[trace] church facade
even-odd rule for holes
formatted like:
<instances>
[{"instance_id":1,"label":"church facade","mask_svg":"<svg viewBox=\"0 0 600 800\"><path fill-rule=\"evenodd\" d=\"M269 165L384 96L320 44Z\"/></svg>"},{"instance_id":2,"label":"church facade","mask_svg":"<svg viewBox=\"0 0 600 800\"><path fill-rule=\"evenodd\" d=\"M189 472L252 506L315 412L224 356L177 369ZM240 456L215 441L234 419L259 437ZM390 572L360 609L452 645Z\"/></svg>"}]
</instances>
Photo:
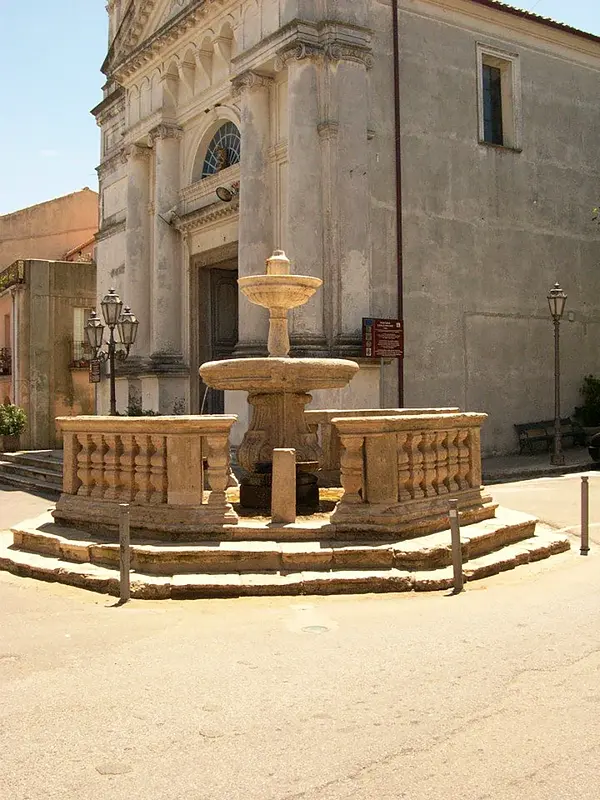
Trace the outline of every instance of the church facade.
<instances>
[{"instance_id":1,"label":"church facade","mask_svg":"<svg viewBox=\"0 0 600 800\"><path fill-rule=\"evenodd\" d=\"M545 295L557 279L569 294L563 332L564 414L572 410L583 375L598 371L600 245L592 214L600 189L600 38L485 0L109 0L110 35L103 101L93 110L102 131L101 220L97 249L99 298L113 285L140 318L138 341L117 382L120 409L132 405L165 413L238 413L243 428L248 414L244 395L206 391L197 370L207 360L265 354L267 313L238 296L236 277L263 271L265 260L276 247L286 250L295 273L323 277L323 289L291 318L292 355L356 357L362 368L347 390L314 394L313 407L376 408L381 392L386 407L447 405L488 412L483 451L507 452L515 447L513 424L553 416L553 334ZM361 359L362 319L367 317L404 319L406 356L402 363Z\"/></svg>"}]
</instances>

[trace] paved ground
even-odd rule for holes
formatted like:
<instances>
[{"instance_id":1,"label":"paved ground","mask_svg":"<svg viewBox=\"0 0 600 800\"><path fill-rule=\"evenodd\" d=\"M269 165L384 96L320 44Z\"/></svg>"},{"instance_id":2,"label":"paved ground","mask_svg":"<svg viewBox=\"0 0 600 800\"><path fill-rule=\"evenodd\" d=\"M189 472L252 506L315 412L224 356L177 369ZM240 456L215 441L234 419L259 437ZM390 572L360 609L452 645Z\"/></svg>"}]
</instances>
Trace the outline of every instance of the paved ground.
<instances>
[{"instance_id":1,"label":"paved ground","mask_svg":"<svg viewBox=\"0 0 600 800\"><path fill-rule=\"evenodd\" d=\"M261 598L230 601L136 602L117 609L113 599L52 584L41 584L0 573L0 795L15 800L222 800L525 800L598 800L600 783L595 765L600 755L600 546L583 559L574 552L469 586L458 598L443 594L320 598ZM493 487L500 501L531 512L540 506L547 521L569 526L577 520L578 476ZM592 490L593 515L600 520L600 478ZM7 493L0 493L2 515Z\"/></svg>"}]
</instances>

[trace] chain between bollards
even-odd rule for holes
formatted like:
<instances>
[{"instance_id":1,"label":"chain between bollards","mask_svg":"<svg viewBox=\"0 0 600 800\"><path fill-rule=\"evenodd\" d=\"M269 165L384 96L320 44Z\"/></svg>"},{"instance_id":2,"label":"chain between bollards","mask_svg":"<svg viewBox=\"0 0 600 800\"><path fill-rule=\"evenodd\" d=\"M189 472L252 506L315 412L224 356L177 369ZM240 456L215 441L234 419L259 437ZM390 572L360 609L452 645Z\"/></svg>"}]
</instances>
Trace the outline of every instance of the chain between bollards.
<instances>
[{"instance_id":1,"label":"chain between bollards","mask_svg":"<svg viewBox=\"0 0 600 800\"><path fill-rule=\"evenodd\" d=\"M589 477L583 476L581 483L581 544L580 555L587 555L589 551Z\"/></svg>"},{"instance_id":2,"label":"chain between bollards","mask_svg":"<svg viewBox=\"0 0 600 800\"><path fill-rule=\"evenodd\" d=\"M129 504L119 504L119 538L120 560L120 603L124 605L130 598L130 515Z\"/></svg>"},{"instance_id":3,"label":"chain between bollards","mask_svg":"<svg viewBox=\"0 0 600 800\"><path fill-rule=\"evenodd\" d=\"M457 594L463 591L464 585L461 541L460 534L460 527L458 509L458 501L452 498L449 502L450 507L449 514L452 548L453 578L454 593Z\"/></svg>"}]
</instances>

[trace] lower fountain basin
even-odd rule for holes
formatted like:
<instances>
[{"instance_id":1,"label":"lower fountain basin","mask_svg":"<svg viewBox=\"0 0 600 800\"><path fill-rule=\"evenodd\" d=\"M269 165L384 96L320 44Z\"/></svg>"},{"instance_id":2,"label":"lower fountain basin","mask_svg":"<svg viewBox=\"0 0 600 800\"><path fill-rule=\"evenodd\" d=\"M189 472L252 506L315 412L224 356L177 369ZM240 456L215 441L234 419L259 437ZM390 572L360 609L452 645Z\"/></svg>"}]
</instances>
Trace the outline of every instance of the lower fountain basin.
<instances>
[{"instance_id":1,"label":"lower fountain basin","mask_svg":"<svg viewBox=\"0 0 600 800\"><path fill-rule=\"evenodd\" d=\"M203 380L208 386L222 390L242 390L250 393L265 392L269 393L284 392L293 392L298 393L312 390L342 388L346 386L359 369L359 365L352 360L319 358L275 358L264 358L232 359L205 363L200 368L200 374Z\"/></svg>"}]
</instances>

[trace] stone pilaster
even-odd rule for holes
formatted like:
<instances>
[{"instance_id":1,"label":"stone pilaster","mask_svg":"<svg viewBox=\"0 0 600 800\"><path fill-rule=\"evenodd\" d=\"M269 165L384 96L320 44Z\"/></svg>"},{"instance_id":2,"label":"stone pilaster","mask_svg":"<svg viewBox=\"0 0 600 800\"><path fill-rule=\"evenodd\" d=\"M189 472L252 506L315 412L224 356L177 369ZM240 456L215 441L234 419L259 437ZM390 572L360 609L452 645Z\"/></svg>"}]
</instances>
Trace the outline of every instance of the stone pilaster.
<instances>
[{"instance_id":1,"label":"stone pilaster","mask_svg":"<svg viewBox=\"0 0 600 800\"><path fill-rule=\"evenodd\" d=\"M234 79L234 92L238 94L241 111L240 121L241 145L240 176L239 254L238 269L240 277L263 272L265 260L271 255L275 245L273 241L273 194L268 153L270 142L270 87L272 79L253 72L247 72ZM264 355L268 329L268 314L260 307L240 296L239 340L236 350L236 356L247 356Z\"/></svg>"},{"instance_id":2,"label":"stone pilaster","mask_svg":"<svg viewBox=\"0 0 600 800\"><path fill-rule=\"evenodd\" d=\"M362 318L370 316L370 250L369 219L370 201L367 142L369 90L367 70L371 62L370 54L357 48L332 45L326 49L326 83L328 92L327 117L321 124L321 134L330 139L328 152L329 158L330 185L335 186L335 196L331 198L331 212L326 239L331 245L329 261L332 267L331 282L338 292L331 298L335 331L334 344L336 355L356 356L360 349Z\"/></svg>"},{"instance_id":3,"label":"stone pilaster","mask_svg":"<svg viewBox=\"0 0 600 800\"><path fill-rule=\"evenodd\" d=\"M149 134L155 151L155 168L152 285L152 313L150 343L152 361L157 368L168 371L171 366L178 367L182 361L182 310L181 235L170 223L169 213L178 205L180 166L180 140L183 133L178 126L161 124Z\"/></svg>"},{"instance_id":4,"label":"stone pilaster","mask_svg":"<svg viewBox=\"0 0 600 800\"><path fill-rule=\"evenodd\" d=\"M319 55L300 45L291 57L286 57L288 73L288 104L289 124L288 147L288 245L294 273L323 278L323 214L321 145L318 129L320 119L319 100ZM328 352L324 331L323 293L317 292L306 305L294 310L292 326L292 351L294 355L322 355Z\"/></svg>"},{"instance_id":5,"label":"stone pilaster","mask_svg":"<svg viewBox=\"0 0 600 800\"><path fill-rule=\"evenodd\" d=\"M136 343L128 360L131 367L135 365L136 371L149 360L150 352L151 289L150 252L150 218L149 213L150 191L150 161L151 149L134 145L127 146L125 153L127 168L126 264L124 302L132 308L139 321Z\"/></svg>"}]
</instances>

